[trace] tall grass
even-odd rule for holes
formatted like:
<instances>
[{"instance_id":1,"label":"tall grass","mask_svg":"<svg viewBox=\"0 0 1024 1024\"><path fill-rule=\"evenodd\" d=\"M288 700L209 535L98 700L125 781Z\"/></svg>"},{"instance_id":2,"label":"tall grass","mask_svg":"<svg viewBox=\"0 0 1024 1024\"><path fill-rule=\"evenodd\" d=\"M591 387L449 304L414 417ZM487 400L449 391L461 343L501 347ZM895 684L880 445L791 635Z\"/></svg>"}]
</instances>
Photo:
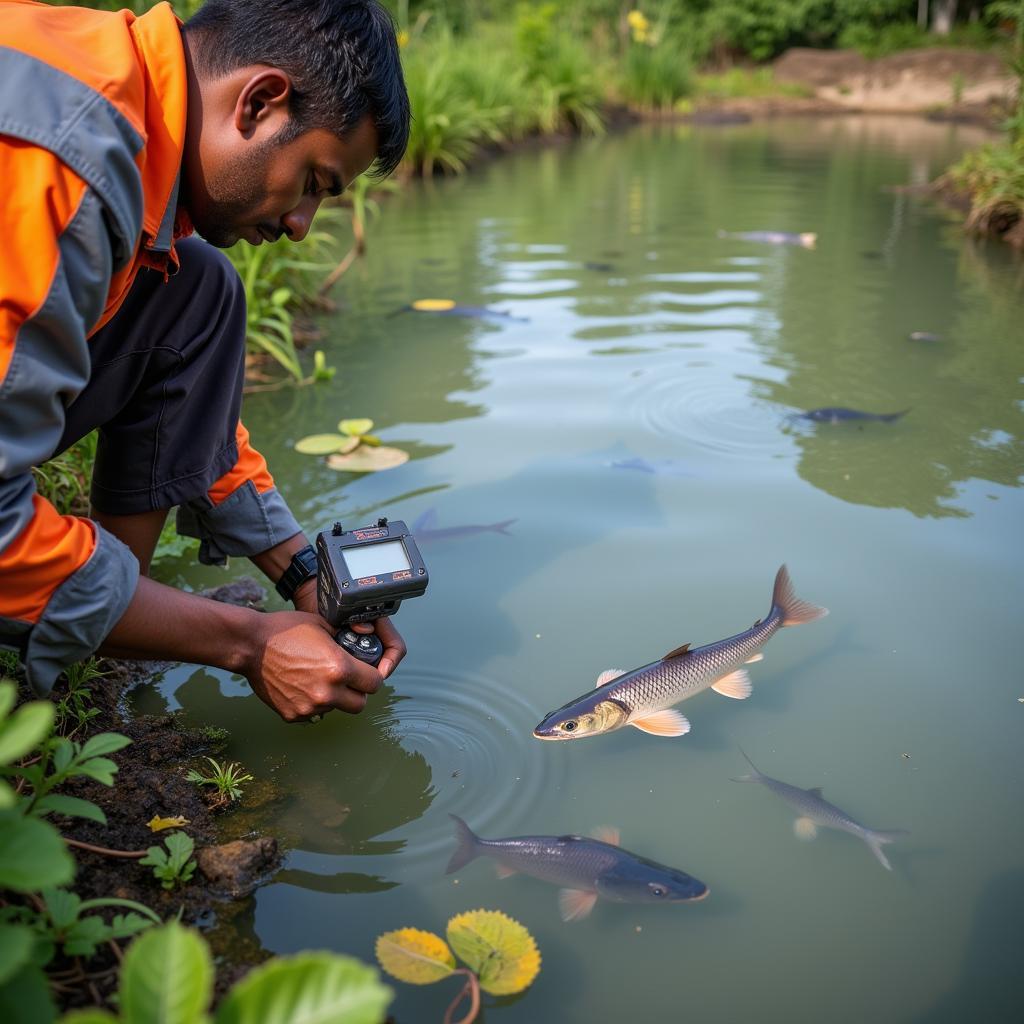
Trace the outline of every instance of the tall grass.
<instances>
[{"instance_id":1,"label":"tall grass","mask_svg":"<svg viewBox=\"0 0 1024 1024\"><path fill-rule=\"evenodd\" d=\"M686 97L693 91L694 83L693 67L688 54L677 44L665 41L652 46L642 43L635 43L629 47L624 63L622 88L624 97L634 109L646 112L666 112L672 110L678 101Z\"/></svg>"}]
</instances>

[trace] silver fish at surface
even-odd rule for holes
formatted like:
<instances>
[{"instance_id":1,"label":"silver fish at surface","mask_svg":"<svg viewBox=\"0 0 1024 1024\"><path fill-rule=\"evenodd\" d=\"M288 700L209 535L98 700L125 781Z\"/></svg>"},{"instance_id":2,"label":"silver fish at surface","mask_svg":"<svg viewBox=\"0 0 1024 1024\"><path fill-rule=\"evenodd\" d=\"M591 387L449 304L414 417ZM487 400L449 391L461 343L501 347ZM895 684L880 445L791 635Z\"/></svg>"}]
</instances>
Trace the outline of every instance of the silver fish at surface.
<instances>
[{"instance_id":1,"label":"silver fish at surface","mask_svg":"<svg viewBox=\"0 0 1024 1024\"><path fill-rule=\"evenodd\" d=\"M717 237L779 245L794 245L806 248L814 248L816 244L817 234L810 232L753 231L737 232L727 232L719 229Z\"/></svg>"},{"instance_id":2,"label":"silver fish at surface","mask_svg":"<svg viewBox=\"0 0 1024 1024\"><path fill-rule=\"evenodd\" d=\"M906 414L910 409L906 409L891 413L873 413L845 407L824 407L793 414L795 418L800 418L818 422L835 424L846 421L865 421L894 422Z\"/></svg>"},{"instance_id":3,"label":"silver fish at surface","mask_svg":"<svg viewBox=\"0 0 1024 1024\"><path fill-rule=\"evenodd\" d=\"M589 914L599 897L615 902L634 903L662 903L703 900L710 891L704 883L684 872L641 857L619 847L618 831L610 828L598 830L600 837L538 835L490 839L478 837L460 817L450 814L456 825L458 845L445 871L449 875L482 855L496 861L499 877L503 878L521 872L561 887L559 898L560 913L564 921L581 919Z\"/></svg>"},{"instance_id":4,"label":"silver fish at surface","mask_svg":"<svg viewBox=\"0 0 1024 1024\"><path fill-rule=\"evenodd\" d=\"M799 814L794 823L794 830L799 839L814 839L818 827L825 827L848 832L864 841L884 868L891 871L891 865L880 847L908 833L904 830L880 830L870 829L860 824L839 808L824 799L820 788L803 789L762 774L746 754L741 750L753 773L731 781L760 783L788 803Z\"/></svg>"},{"instance_id":5,"label":"silver fish at surface","mask_svg":"<svg viewBox=\"0 0 1024 1024\"><path fill-rule=\"evenodd\" d=\"M710 687L726 697L743 700L751 694L752 685L744 664L762 660L761 649L780 628L808 623L826 615L827 610L800 600L794 593L785 564L777 571L769 614L742 633L693 650L687 643L657 661L628 672L611 668L598 677L597 688L550 713L534 730L534 737L544 740L568 740L603 734L629 725L652 735L676 737L690 732L690 722L672 706Z\"/></svg>"}]
</instances>

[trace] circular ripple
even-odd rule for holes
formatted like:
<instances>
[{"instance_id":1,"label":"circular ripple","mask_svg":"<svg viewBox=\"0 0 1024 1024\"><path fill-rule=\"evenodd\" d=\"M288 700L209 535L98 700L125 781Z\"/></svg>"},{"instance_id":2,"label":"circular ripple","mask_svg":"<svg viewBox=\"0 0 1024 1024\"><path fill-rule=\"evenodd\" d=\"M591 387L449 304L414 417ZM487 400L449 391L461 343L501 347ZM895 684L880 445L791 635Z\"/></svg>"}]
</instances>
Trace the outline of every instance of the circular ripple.
<instances>
[{"instance_id":1,"label":"circular ripple","mask_svg":"<svg viewBox=\"0 0 1024 1024\"><path fill-rule=\"evenodd\" d=\"M658 436L694 444L720 454L744 458L762 458L766 455L787 450L779 434L779 411L750 397L751 384L744 376L756 374L760 367L750 365L750 360L737 361L734 353L703 352L699 358L684 357L652 368L630 380L624 399L624 411Z\"/></svg>"},{"instance_id":2,"label":"circular ripple","mask_svg":"<svg viewBox=\"0 0 1024 1024\"><path fill-rule=\"evenodd\" d=\"M403 666L400 698L375 721L407 750L419 753L429 764L432 774L432 798L428 810L418 819L379 839L403 839L406 845L399 855L403 877L407 880L421 873L436 875L454 849L454 827L448 813L458 814L476 831L487 837L513 834L529 810L544 792L559 788L564 783L567 759L533 738L532 730L542 716L514 687L484 676L437 670L409 671Z\"/></svg>"}]
</instances>

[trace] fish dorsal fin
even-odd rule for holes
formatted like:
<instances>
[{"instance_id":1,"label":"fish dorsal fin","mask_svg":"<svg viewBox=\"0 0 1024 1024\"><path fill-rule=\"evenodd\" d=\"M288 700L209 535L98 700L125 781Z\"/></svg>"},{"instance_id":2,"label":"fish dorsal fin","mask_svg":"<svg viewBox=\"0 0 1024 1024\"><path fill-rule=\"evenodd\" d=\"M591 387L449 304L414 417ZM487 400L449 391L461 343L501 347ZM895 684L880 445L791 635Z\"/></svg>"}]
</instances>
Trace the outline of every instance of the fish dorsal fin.
<instances>
[{"instance_id":1,"label":"fish dorsal fin","mask_svg":"<svg viewBox=\"0 0 1024 1024\"><path fill-rule=\"evenodd\" d=\"M605 843L615 846L620 846L620 830L614 826L599 826L592 830L592 838Z\"/></svg>"},{"instance_id":2,"label":"fish dorsal fin","mask_svg":"<svg viewBox=\"0 0 1024 1024\"><path fill-rule=\"evenodd\" d=\"M578 842L583 841L584 837L577 834L568 834L557 837L559 842Z\"/></svg>"},{"instance_id":3,"label":"fish dorsal fin","mask_svg":"<svg viewBox=\"0 0 1024 1024\"><path fill-rule=\"evenodd\" d=\"M764 660L764 655L762 652L758 652L748 659L747 660L746 664L755 663Z\"/></svg>"},{"instance_id":4,"label":"fish dorsal fin","mask_svg":"<svg viewBox=\"0 0 1024 1024\"><path fill-rule=\"evenodd\" d=\"M752 691L752 684L748 673L742 667L717 681L711 686L715 691L730 698L739 700L748 698Z\"/></svg>"},{"instance_id":5,"label":"fish dorsal fin","mask_svg":"<svg viewBox=\"0 0 1024 1024\"><path fill-rule=\"evenodd\" d=\"M512 876L518 873L516 869L497 862L496 867L496 871L498 879L504 879Z\"/></svg>"},{"instance_id":6,"label":"fish dorsal fin","mask_svg":"<svg viewBox=\"0 0 1024 1024\"><path fill-rule=\"evenodd\" d=\"M814 839L817 834L817 827L814 821L806 817L800 817L794 820L794 831L797 837L803 840L809 841Z\"/></svg>"},{"instance_id":7,"label":"fish dorsal fin","mask_svg":"<svg viewBox=\"0 0 1024 1024\"><path fill-rule=\"evenodd\" d=\"M684 735L690 731L690 722L679 712L671 708L653 713L632 721L628 723L643 732L651 735L667 737L676 737Z\"/></svg>"},{"instance_id":8,"label":"fish dorsal fin","mask_svg":"<svg viewBox=\"0 0 1024 1024\"><path fill-rule=\"evenodd\" d=\"M416 532L424 530L432 529L436 524L438 516L436 508L430 507L418 516L412 525L411 532L415 535Z\"/></svg>"},{"instance_id":9,"label":"fish dorsal fin","mask_svg":"<svg viewBox=\"0 0 1024 1024\"><path fill-rule=\"evenodd\" d=\"M691 645L690 643L686 643L663 656L662 660L668 660L675 657L681 656L689 652Z\"/></svg>"},{"instance_id":10,"label":"fish dorsal fin","mask_svg":"<svg viewBox=\"0 0 1024 1024\"><path fill-rule=\"evenodd\" d=\"M600 673L595 684L595 688L599 688L619 677L625 674L625 670L615 669L607 669Z\"/></svg>"},{"instance_id":11,"label":"fish dorsal fin","mask_svg":"<svg viewBox=\"0 0 1024 1024\"><path fill-rule=\"evenodd\" d=\"M558 896L559 909L562 920L568 922L585 918L592 911L597 899L597 893L593 891L588 891L573 889L561 889Z\"/></svg>"},{"instance_id":12,"label":"fish dorsal fin","mask_svg":"<svg viewBox=\"0 0 1024 1024\"><path fill-rule=\"evenodd\" d=\"M807 793L819 799L823 799L823 791L821 787L814 787L806 790Z\"/></svg>"}]
</instances>

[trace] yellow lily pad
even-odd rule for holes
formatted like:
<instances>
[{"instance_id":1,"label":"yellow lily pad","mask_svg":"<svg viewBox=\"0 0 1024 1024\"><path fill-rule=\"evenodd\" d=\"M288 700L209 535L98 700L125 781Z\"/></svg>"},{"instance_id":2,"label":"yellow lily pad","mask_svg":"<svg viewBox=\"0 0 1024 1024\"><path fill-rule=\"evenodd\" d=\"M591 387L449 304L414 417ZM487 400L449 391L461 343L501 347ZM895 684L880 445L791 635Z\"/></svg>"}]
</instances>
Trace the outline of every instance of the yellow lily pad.
<instances>
[{"instance_id":1,"label":"yellow lily pad","mask_svg":"<svg viewBox=\"0 0 1024 1024\"><path fill-rule=\"evenodd\" d=\"M179 828L190 823L189 819L183 816L161 817L156 815L146 824L152 832L157 832L168 829L175 828Z\"/></svg>"},{"instance_id":2,"label":"yellow lily pad","mask_svg":"<svg viewBox=\"0 0 1024 1024\"><path fill-rule=\"evenodd\" d=\"M350 439L340 434L319 434L307 436L301 439L294 446L296 451L302 454L315 455L327 455L339 451Z\"/></svg>"},{"instance_id":3,"label":"yellow lily pad","mask_svg":"<svg viewBox=\"0 0 1024 1024\"><path fill-rule=\"evenodd\" d=\"M408 461L410 455L402 450L387 446L371 447L361 445L349 454L333 454L327 457L327 465L333 469L345 472L374 472L397 467Z\"/></svg>"},{"instance_id":4,"label":"yellow lily pad","mask_svg":"<svg viewBox=\"0 0 1024 1024\"><path fill-rule=\"evenodd\" d=\"M358 437L369 432L373 426L373 421L368 418L355 418L351 419L344 419L339 422L338 427L339 431L343 434L351 436Z\"/></svg>"},{"instance_id":5,"label":"yellow lily pad","mask_svg":"<svg viewBox=\"0 0 1024 1024\"><path fill-rule=\"evenodd\" d=\"M446 311L455 307L456 301L449 299L420 299L411 303L411 308L417 311Z\"/></svg>"},{"instance_id":6,"label":"yellow lily pad","mask_svg":"<svg viewBox=\"0 0 1024 1024\"><path fill-rule=\"evenodd\" d=\"M481 988L490 994L505 995L521 992L531 984L540 969L541 957L533 937L522 924L500 912L480 909L455 916L447 924L447 938L452 948L465 963L478 974Z\"/></svg>"},{"instance_id":7,"label":"yellow lily pad","mask_svg":"<svg viewBox=\"0 0 1024 1024\"><path fill-rule=\"evenodd\" d=\"M455 968L455 958L445 941L434 933L412 928L406 928L382 934L376 941L375 952L378 960L384 970L400 981L415 984L430 984L448 976Z\"/></svg>"}]
</instances>

